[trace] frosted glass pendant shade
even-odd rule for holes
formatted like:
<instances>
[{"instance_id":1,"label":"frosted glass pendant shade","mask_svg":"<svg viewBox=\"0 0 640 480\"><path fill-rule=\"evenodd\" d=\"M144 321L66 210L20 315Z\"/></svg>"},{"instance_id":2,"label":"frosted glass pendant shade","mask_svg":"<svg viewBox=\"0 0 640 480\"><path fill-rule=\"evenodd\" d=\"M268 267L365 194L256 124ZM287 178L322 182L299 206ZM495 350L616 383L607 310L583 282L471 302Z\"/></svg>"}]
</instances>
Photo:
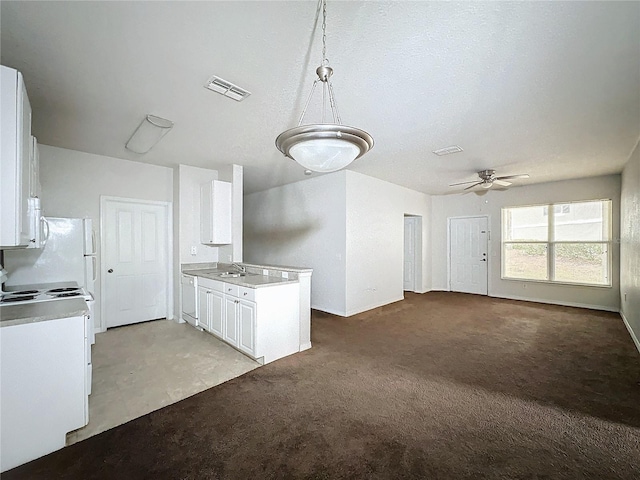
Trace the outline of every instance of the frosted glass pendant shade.
<instances>
[{"instance_id":1,"label":"frosted glass pendant shade","mask_svg":"<svg viewBox=\"0 0 640 480\"><path fill-rule=\"evenodd\" d=\"M291 147L288 154L297 162L304 167L315 172L333 172L342 169L351 163L360 153L360 149L355 145L345 140L337 139L311 139L296 144Z\"/></svg>"},{"instance_id":2,"label":"frosted glass pendant shade","mask_svg":"<svg viewBox=\"0 0 640 480\"><path fill-rule=\"evenodd\" d=\"M280 151L304 167L315 172L326 173L340 170L370 150L373 146L373 139L369 134L357 128L344 125L330 124L313 124L292 128L280 134L276 140L276 146Z\"/></svg>"}]
</instances>

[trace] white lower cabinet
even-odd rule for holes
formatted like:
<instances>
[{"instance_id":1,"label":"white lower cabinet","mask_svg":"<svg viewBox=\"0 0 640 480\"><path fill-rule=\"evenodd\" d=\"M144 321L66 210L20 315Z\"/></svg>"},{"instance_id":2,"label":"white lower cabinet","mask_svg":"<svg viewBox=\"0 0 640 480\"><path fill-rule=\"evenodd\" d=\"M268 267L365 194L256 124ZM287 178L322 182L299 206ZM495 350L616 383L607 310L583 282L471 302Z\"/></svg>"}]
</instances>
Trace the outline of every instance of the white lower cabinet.
<instances>
[{"instance_id":1,"label":"white lower cabinet","mask_svg":"<svg viewBox=\"0 0 640 480\"><path fill-rule=\"evenodd\" d=\"M212 309L212 313L209 324L210 328L209 331L218 337L222 339L223 337L223 322L225 310L224 309L224 294L217 291L212 291L211 296L212 301L211 305Z\"/></svg>"},{"instance_id":2,"label":"white lower cabinet","mask_svg":"<svg viewBox=\"0 0 640 480\"><path fill-rule=\"evenodd\" d=\"M235 347L238 347L238 317L236 305L238 301L236 297L225 294L224 297L224 320L223 324L224 340L231 345Z\"/></svg>"},{"instance_id":3,"label":"white lower cabinet","mask_svg":"<svg viewBox=\"0 0 640 480\"><path fill-rule=\"evenodd\" d=\"M0 417L2 421L0 432L0 471L5 471L64 447L67 433L87 425L87 402L89 375L87 355L90 355L86 329L88 323L85 315L3 327L0 330Z\"/></svg>"},{"instance_id":4,"label":"white lower cabinet","mask_svg":"<svg viewBox=\"0 0 640 480\"><path fill-rule=\"evenodd\" d=\"M207 331L210 331L211 319L212 315L211 300L212 291L208 288L204 286L198 286L198 308L199 314L197 322L197 325Z\"/></svg>"},{"instance_id":5,"label":"white lower cabinet","mask_svg":"<svg viewBox=\"0 0 640 480\"><path fill-rule=\"evenodd\" d=\"M261 363L267 363L299 351L300 347L299 334L299 283L289 283L259 288L248 288L202 277L198 277L199 326Z\"/></svg>"}]
</instances>

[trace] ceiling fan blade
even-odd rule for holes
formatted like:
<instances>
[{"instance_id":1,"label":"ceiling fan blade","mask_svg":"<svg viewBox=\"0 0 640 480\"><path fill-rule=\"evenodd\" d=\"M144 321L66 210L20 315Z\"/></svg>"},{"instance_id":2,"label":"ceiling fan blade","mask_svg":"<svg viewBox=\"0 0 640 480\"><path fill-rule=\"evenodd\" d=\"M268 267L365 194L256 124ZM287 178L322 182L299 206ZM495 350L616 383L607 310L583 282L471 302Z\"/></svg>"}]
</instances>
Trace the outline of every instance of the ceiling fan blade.
<instances>
[{"instance_id":1,"label":"ceiling fan blade","mask_svg":"<svg viewBox=\"0 0 640 480\"><path fill-rule=\"evenodd\" d=\"M452 184L448 185L451 186L449 187L462 185L466 184L475 183L477 182L477 180L473 180L475 181L464 182Z\"/></svg>"},{"instance_id":2,"label":"ceiling fan blade","mask_svg":"<svg viewBox=\"0 0 640 480\"><path fill-rule=\"evenodd\" d=\"M475 184L465 188L464 190L468 190L473 188L478 185L482 184L484 182L479 182L475 183Z\"/></svg>"},{"instance_id":3,"label":"ceiling fan blade","mask_svg":"<svg viewBox=\"0 0 640 480\"><path fill-rule=\"evenodd\" d=\"M512 182L508 182L497 178L492 182L495 183L497 185L505 187L509 186L513 183Z\"/></svg>"},{"instance_id":4,"label":"ceiling fan blade","mask_svg":"<svg viewBox=\"0 0 640 480\"><path fill-rule=\"evenodd\" d=\"M514 179L525 178L529 178L529 174L519 174L517 175L513 175L496 177L496 180L505 180Z\"/></svg>"}]
</instances>

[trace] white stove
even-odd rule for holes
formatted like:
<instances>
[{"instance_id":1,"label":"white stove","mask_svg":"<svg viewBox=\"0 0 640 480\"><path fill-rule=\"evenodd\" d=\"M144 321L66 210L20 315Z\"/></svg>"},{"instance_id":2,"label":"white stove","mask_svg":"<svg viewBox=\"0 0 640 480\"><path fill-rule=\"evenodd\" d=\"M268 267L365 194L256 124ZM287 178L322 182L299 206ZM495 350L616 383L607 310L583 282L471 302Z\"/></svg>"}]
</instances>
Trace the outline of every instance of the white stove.
<instances>
[{"instance_id":1,"label":"white stove","mask_svg":"<svg viewBox=\"0 0 640 480\"><path fill-rule=\"evenodd\" d=\"M41 302L60 300L71 298L82 298L88 301L92 301L93 297L83 288L78 286L69 281L68 284L45 284L30 286L22 286L14 287L9 290L0 293L0 306Z\"/></svg>"}]
</instances>

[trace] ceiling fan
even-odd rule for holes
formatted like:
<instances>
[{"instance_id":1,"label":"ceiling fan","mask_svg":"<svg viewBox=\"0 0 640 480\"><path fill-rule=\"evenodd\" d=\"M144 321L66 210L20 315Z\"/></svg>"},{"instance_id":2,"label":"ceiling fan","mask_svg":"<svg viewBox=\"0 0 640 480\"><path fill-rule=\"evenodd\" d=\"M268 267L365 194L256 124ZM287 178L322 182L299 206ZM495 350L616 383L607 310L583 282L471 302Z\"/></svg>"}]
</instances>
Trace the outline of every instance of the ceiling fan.
<instances>
[{"instance_id":1,"label":"ceiling fan","mask_svg":"<svg viewBox=\"0 0 640 480\"><path fill-rule=\"evenodd\" d=\"M469 190L477 186L480 186L485 189L490 189L494 184L499 186L506 187L510 186L513 183L505 180L511 180L523 178L529 178L529 174L521 174L496 177L496 171L492 169L488 169L477 172L480 181L474 181L457 183L448 185L451 187L468 184L474 184L465 188L464 190Z\"/></svg>"}]
</instances>

